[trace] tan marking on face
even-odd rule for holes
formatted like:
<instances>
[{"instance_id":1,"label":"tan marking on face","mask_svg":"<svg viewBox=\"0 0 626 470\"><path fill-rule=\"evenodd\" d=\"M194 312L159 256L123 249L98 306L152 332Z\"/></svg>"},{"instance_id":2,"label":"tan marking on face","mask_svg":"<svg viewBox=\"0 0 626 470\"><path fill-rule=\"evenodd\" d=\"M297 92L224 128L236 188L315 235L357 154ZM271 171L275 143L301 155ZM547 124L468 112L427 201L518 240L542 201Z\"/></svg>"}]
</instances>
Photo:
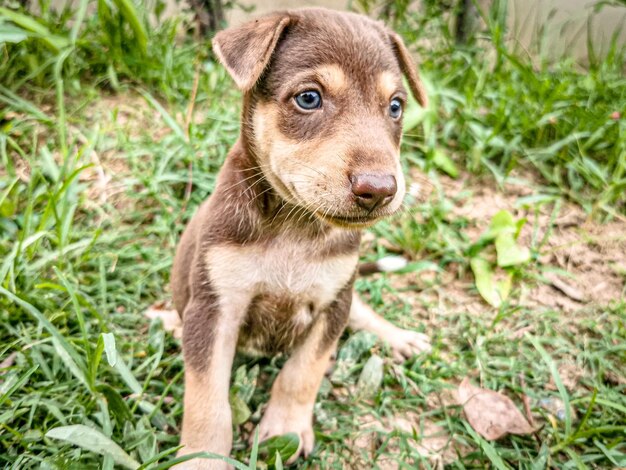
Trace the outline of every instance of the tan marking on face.
<instances>
[{"instance_id":1,"label":"tan marking on face","mask_svg":"<svg viewBox=\"0 0 626 470\"><path fill-rule=\"evenodd\" d=\"M292 140L283 135L277 128L277 104L258 104L254 117L255 136L265 176L284 199L298 205L309 205L312 211L323 205L325 200L332 200L347 189L347 182L345 162L348 146L338 138L315 139L304 142Z\"/></svg>"},{"instance_id":2,"label":"tan marking on face","mask_svg":"<svg viewBox=\"0 0 626 470\"><path fill-rule=\"evenodd\" d=\"M400 87L399 79L397 75L389 71L384 71L379 74L377 79L378 91L382 97L386 100L390 100Z\"/></svg>"},{"instance_id":3,"label":"tan marking on face","mask_svg":"<svg viewBox=\"0 0 626 470\"><path fill-rule=\"evenodd\" d=\"M335 64L326 64L315 69L316 75L328 91L332 94L339 94L346 90L348 86L348 81L344 72L340 66Z\"/></svg>"},{"instance_id":4,"label":"tan marking on face","mask_svg":"<svg viewBox=\"0 0 626 470\"><path fill-rule=\"evenodd\" d=\"M356 209L348 176L352 173L373 173L394 174L398 188L396 195L389 205L384 208L385 214L391 214L400 207L405 191L405 182L399 158L399 146L388 137L372 134L371 130L377 128L379 122L370 116L366 116L346 122L338 122L336 131L330 134L303 141L290 139L280 132L277 125L278 105L273 103L259 103L256 108L253 119L255 144L264 174L271 184L284 199L319 215L355 215ZM370 164L365 163L358 167L350 167L350 153L355 149L370 152L376 157L386 155L385 159L376 159ZM354 122L358 122L358 126L354 127Z\"/></svg>"}]
</instances>

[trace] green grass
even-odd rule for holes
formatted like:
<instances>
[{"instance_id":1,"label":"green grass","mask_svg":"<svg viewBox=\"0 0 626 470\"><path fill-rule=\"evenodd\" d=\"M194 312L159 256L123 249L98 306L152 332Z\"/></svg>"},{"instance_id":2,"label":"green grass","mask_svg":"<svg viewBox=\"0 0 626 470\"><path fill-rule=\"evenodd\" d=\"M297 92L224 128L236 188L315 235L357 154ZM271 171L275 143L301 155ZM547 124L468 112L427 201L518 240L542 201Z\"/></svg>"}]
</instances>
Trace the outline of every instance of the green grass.
<instances>
[{"instance_id":1,"label":"green grass","mask_svg":"<svg viewBox=\"0 0 626 470\"><path fill-rule=\"evenodd\" d=\"M216 172L237 135L239 96L225 72L207 57L208 44L172 40L181 25L172 19L149 29L142 9L108 7L110 16L81 15L80 11L64 11L58 16L45 9L35 25L1 14L0 25L24 30L24 40L2 47L0 106L0 360L11 359L0 373L0 465L7 468L114 468L114 441L132 460L156 469L169 466L178 442L182 409L183 365L179 342L141 315L151 303L169 299L168 277L175 245L186 221L214 186ZM609 118L614 111L626 114L624 51L615 46L610 57L592 63L587 73L568 60L535 68L506 50L492 24L493 47L499 60L483 62L478 43L456 49L436 15L426 18L408 13L397 27L417 42L416 25L427 24L441 39L421 54L433 104L427 112L408 111L405 166L423 168L437 189L436 197L371 230L377 237L362 255L367 260L386 254L386 238L413 260L408 273L359 279L356 286L385 317L427 332L433 339L433 352L393 366L385 349L363 333L342 338L335 371L324 383L315 410L316 452L298 468L340 468L359 461L360 468L377 468L386 459L396 460L402 469L436 465L419 456L416 445L426 425L438 424L459 451L446 461L451 468L602 468L626 466L626 304L623 297L567 315L550 308L529 307L520 299L543 273L541 238L531 244L532 261L515 270L512 296L497 309L480 302L471 278L470 258L484 248L468 235L473 222L452 212L455 200L441 191L442 172L472 174L485 184L502 185L511 172L531 172L537 195L527 203L537 211L546 205L557 212L564 200L576 201L590 215L604 220L625 217L626 120ZM476 384L506 393L521 407L521 394L528 396L539 428L535 436L513 436L489 443L472 431L459 409L444 398L468 374ZM255 454L247 443L282 359L238 362L235 385L251 414L236 431L233 457L248 463ZM109 452L105 456L45 435L55 428L81 424L98 431ZM368 398L354 399L363 367L373 354L385 357L383 383ZM446 274L466 282L464 290L481 304L479 314L467 312L461 305L439 310L450 294ZM563 386L557 371L564 362L573 362L586 373L572 391ZM569 403L574 411L560 420L538 406L542 399ZM354 444L365 423L376 421L373 453ZM391 429L390 420L415 415L415 433ZM399 283L403 276L420 276L435 272L419 289ZM259 466L271 459L261 448Z\"/></svg>"}]
</instances>

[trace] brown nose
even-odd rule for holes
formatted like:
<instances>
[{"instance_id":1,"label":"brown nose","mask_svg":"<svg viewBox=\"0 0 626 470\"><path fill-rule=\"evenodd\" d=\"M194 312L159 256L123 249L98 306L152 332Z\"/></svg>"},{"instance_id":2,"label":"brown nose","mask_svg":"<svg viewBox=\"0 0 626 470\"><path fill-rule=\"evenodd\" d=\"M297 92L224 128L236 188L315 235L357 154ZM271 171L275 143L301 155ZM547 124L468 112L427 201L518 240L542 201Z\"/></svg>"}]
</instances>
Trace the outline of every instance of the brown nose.
<instances>
[{"instance_id":1,"label":"brown nose","mask_svg":"<svg viewBox=\"0 0 626 470\"><path fill-rule=\"evenodd\" d=\"M370 174L357 174L350 176L352 193L356 196L356 201L359 206L371 212L378 207L388 204L393 198L397 190L397 184L394 175Z\"/></svg>"}]
</instances>

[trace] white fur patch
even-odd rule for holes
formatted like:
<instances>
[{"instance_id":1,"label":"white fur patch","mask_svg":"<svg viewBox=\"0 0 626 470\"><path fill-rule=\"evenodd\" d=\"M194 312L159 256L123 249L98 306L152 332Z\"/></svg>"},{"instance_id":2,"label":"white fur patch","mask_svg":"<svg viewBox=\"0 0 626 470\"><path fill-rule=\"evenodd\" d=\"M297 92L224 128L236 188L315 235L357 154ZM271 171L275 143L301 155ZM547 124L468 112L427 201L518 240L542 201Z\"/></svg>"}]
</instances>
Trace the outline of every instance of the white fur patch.
<instances>
[{"instance_id":1,"label":"white fur patch","mask_svg":"<svg viewBox=\"0 0 626 470\"><path fill-rule=\"evenodd\" d=\"M356 267L358 256L356 252L333 257L323 257L316 253L311 254L310 246L303 243L295 243L285 237L279 237L268 246L261 247L257 245L240 247L226 246L211 247L207 252L206 259L212 286L225 301L233 296L238 297L245 292L246 297L251 298L258 294L285 294L296 297L304 303L313 302L319 310L331 303L339 291L350 279ZM309 321L306 315L298 319L304 322Z\"/></svg>"}]
</instances>

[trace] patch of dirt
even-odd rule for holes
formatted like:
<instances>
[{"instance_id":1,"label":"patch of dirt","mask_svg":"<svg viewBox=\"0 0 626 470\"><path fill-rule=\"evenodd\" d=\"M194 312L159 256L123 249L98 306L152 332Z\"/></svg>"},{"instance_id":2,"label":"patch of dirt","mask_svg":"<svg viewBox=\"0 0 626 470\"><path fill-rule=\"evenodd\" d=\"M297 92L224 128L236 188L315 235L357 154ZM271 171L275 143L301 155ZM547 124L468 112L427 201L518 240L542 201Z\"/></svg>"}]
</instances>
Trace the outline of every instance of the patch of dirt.
<instances>
[{"instance_id":1,"label":"patch of dirt","mask_svg":"<svg viewBox=\"0 0 626 470\"><path fill-rule=\"evenodd\" d=\"M479 234L488 227L492 217L501 209L510 211L517 219L524 218L528 220L520 235L519 243L529 247L535 230L535 239L541 242L546 236L546 241L540 252L541 256L540 262L547 272L557 269L561 274L551 274L557 281L546 279L548 283L536 285L526 296L529 306L545 306L570 312L578 310L585 306L602 306L624 297L624 274L620 272L619 266L626 266L626 220L617 220L604 224L591 220L580 207L572 203L564 202L559 213L553 218L553 204L544 204L537 209L520 204L520 198L534 194L536 185L529 174L516 178L516 184L505 184L503 190L499 191L492 185L466 178L464 184L465 188L476 188L463 206L459 207L457 214L464 215L474 224Z\"/></svg>"},{"instance_id":2,"label":"patch of dirt","mask_svg":"<svg viewBox=\"0 0 626 470\"><path fill-rule=\"evenodd\" d=\"M126 136L132 138L137 138L149 131L156 141L171 132L170 128L164 125L162 117L157 110L150 106L141 95L130 92L116 94L102 95L80 113L91 125L102 123L107 126L103 129L105 133L117 130L123 131Z\"/></svg>"},{"instance_id":3,"label":"patch of dirt","mask_svg":"<svg viewBox=\"0 0 626 470\"><path fill-rule=\"evenodd\" d=\"M584 378L587 372L579 365L572 361L562 361L558 368L558 374L563 385L567 390L572 391L578 387L580 380ZM546 389L556 391L557 387L554 380L554 376L551 375L548 384L546 384Z\"/></svg>"},{"instance_id":4,"label":"patch of dirt","mask_svg":"<svg viewBox=\"0 0 626 470\"><path fill-rule=\"evenodd\" d=\"M90 164L91 166L81 171L79 180L88 184L86 203L87 209L93 208L100 209L106 201L121 210L128 204L123 194L128 190L128 183L124 180L131 172L128 163L128 157L119 148L118 141L121 135L126 139L138 138L148 132L154 140L159 140L172 131L163 124L163 120L158 111L151 107L140 94L129 92L115 94L103 94L87 104L67 98L66 105L68 112L67 138L75 147L70 149L70 154L76 154L82 146L90 151L83 154L78 166ZM10 158L12 158L17 176L24 182L29 181L31 172L30 163L26 161L16 152L11 150ZM50 146L48 129L42 124L34 122L39 147ZM40 110L49 116L55 116L54 104L49 103L40 104ZM10 112L3 117L8 120L24 120L28 117L24 113ZM62 157L58 150L52 150L51 157L61 167ZM23 132L19 128L13 131L13 137L19 137ZM96 128L98 132L96 146L91 139ZM6 171L0 168L0 177L6 176Z\"/></svg>"},{"instance_id":5,"label":"patch of dirt","mask_svg":"<svg viewBox=\"0 0 626 470\"><path fill-rule=\"evenodd\" d=\"M446 464L456 461L458 453L463 453L463 448L447 433L443 427L427 419L422 419L415 411L380 419L370 415L361 417L361 428L352 441L350 446L353 450L353 458L350 466L345 468L357 469L369 468L374 460L378 469L391 470L400 468L400 462L390 456L401 455L401 438L405 439L410 446L434 468L443 468ZM403 457L402 463L415 465L415 468L428 468L417 461L408 461ZM376 459L377 450L384 445L385 453Z\"/></svg>"},{"instance_id":6,"label":"patch of dirt","mask_svg":"<svg viewBox=\"0 0 626 470\"><path fill-rule=\"evenodd\" d=\"M129 139L135 139L148 132L157 141L172 130L162 125L163 120L157 111L148 105L143 97L138 94L128 93L101 95L99 99L78 112L86 123L86 128L93 128L99 126L101 134L101 143L99 152L92 150L90 157L92 166L81 173L81 180L91 183L88 192L88 199L99 205L108 202L122 210L127 202L124 194L128 189L125 179L131 172L128 163L128 157L115 146L120 133ZM87 137L83 135L80 129L73 126L69 129L84 145L87 141Z\"/></svg>"},{"instance_id":7,"label":"patch of dirt","mask_svg":"<svg viewBox=\"0 0 626 470\"><path fill-rule=\"evenodd\" d=\"M526 279L523 287L516 283L513 288L520 287L519 298L513 300L519 304L531 308L555 309L569 313L593 310L624 298L626 274L626 218L600 223L590 219L580 207L564 201L558 213L553 214L554 203L546 203L539 206L525 203L522 198L538 194L538 185L530 174L516 174L499 189L491 179L481 179L466 173L457 179L442 177L442 184L446 198L453 204L447 220L464 219L467 223L463 233L474 243L488 228L494 215L503 210L509 211L516 220L526 217L527 221L521 232L518 243L529 248L534 238L536 245L546 238L541 250L538 269L533 269L539 280L535 283ZM401 291L397 298L411 305L419 321L436 323L442 316L461 311L476 315L494 315L494 311L477 293L471 271L451 264L444 273L428 272L390 276L391 285ZM423 177L417 172L413 177L422 183Z\"/></svg>"}]
</instances>

